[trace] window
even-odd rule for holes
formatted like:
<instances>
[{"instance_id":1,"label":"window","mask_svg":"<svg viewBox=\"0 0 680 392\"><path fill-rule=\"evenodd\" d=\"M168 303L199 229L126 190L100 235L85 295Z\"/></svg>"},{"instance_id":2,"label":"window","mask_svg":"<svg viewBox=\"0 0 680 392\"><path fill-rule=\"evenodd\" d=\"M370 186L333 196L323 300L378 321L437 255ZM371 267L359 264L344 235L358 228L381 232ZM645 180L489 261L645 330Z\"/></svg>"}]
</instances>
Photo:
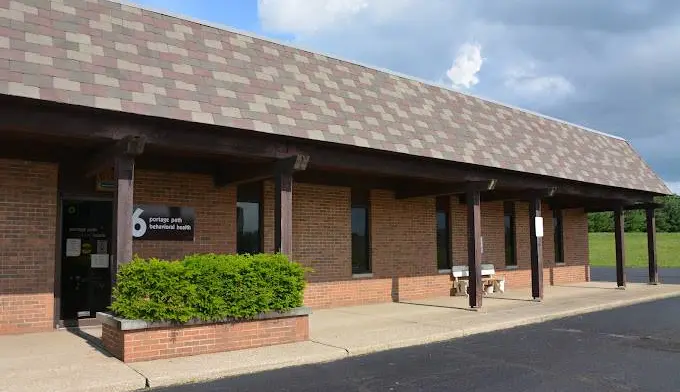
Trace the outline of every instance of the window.
<instances>
[{"instance_id":1,"label":"window","mask_svg":"<svg viewBox=\"0 0 680 392\"><path fill-rule=\"evenodd\" d=\"M514 202L504 202L504 220L505 242L505 262L506 266L517 266L515 231L515 209Z\"/></svg>"},{"instance_id":2,"label":"window","mask_svg":"<svg viewBox=\"0 0 680 392\"><path fill-rule=\"evenodd\" d=\"M436 221L437 235L436 239L437 253L437 265L439 270L450 269L452 264L451 261L451 254L450 239L451 235L450 226L450 211L449 196L441 196L436 198Z\"/></svg>"},{"instance_id":3,"label":"window","mask_svg":"<svg viewBox=\"0 0 680 392\"><path fill-rule=\"evenodd\" d=\"M555 264L559 264L564 263L564 259L563 226L563 215L561 210L553 210L553 216L554 250Z\"/></svg>"},{"instance_id":4,"label":"window","mask_svg":"<svg viewBox=\"0 0 680 392\"><path fill-rule=\"evenodd\" d=\"M370 254L369 223L369 195L368 191L364 190L353 189L351 196L351 210L352 250L352 274L371 273Z\"/></svg>"},{"instance_id":5,"label":"window","mask_svg":"<svg viewBox=\"0 0 680 392\"><path fill-rule=\"evenodd\" d=\"M262 182L248 183L237 186L237 252L254 254L263 252L262 220L263 198Z\"/></svg>"}]
</instances>

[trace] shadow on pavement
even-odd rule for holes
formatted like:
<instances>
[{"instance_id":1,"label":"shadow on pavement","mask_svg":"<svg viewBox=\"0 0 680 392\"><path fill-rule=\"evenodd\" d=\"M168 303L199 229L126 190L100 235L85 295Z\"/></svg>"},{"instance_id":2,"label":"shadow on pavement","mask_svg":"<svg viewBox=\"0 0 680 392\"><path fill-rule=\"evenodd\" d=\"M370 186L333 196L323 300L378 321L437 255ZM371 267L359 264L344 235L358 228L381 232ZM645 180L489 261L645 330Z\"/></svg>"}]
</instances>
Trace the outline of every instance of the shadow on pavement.
<instances>
[{"instance_id":1,"label":"shadow on pavement","mask_svg":"<svg viewBox=\"0 0 680 392\"><path fill-rule=\"evenodd\" d=\"M536 301L530 298L521 298L503 297L496 295L492 296L484 297L484 299L489 300L501 300L508 301L527 302L536 302Z\"/></svg>"},{"instance_id":2,"label":"shadow on pavement","mask_svg":"<svg viewBox=\"0 0 680 392\"><path fill-rule=\"evenodd\" d=\"M87 328L73 327L67 327L66 330L70 333L86 341L87 344L98 351L104 355L108 357L114 357L104 347L102 343L101 338L90 333Z\"/></svg>"},{"instance_id":3,"label":"shadow on pavement","mask_svg":"<svg viewBox=\"0 0 680 392\"><path fill-rule=\"evenodd\" d=\"M618 288L614 286L610 287L598 287L570 284L558 284L552 286L557 287L578 288L596 290L618 290ZM601 280L599 281L605 282L609 282L616 283L616 282L615 278L613 281L605 280Z\"/></svg>"},{"instance_id":4,"label":"shadow on pavement","mask_svg":"<svg viewBox=\"0 0 680 392\"><path fill-rule=\"evenodd\" d=\"M443 305L429 304L423 303L409 302L399 301L398 304L401 304L418 306L433 307L451 309L469 311L474 311L476 310L464 307L449 306Z\"/></svg>"}]
</instances>

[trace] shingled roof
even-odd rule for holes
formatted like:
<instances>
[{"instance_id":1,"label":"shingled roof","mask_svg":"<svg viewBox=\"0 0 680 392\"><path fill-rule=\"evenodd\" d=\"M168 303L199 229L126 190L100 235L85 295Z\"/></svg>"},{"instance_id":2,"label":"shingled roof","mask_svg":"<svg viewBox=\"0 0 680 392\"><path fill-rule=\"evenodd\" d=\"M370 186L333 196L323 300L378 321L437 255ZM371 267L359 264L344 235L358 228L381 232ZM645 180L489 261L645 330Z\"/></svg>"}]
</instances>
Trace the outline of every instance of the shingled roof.
<instances>
[{"instance_id":1,"label":"shingled roof","mask_svg":"<svg viewBox=\"0 0 680 392\"><path fill-rule=\"evenodd\" d=\"M670 190L625 140L585 129L577 126L379 70L208 25L106 0L0 0L0 93L105 109L240 128L249 130L525 172L591 183L666 194Z\"/></svg>"}]
</instances>

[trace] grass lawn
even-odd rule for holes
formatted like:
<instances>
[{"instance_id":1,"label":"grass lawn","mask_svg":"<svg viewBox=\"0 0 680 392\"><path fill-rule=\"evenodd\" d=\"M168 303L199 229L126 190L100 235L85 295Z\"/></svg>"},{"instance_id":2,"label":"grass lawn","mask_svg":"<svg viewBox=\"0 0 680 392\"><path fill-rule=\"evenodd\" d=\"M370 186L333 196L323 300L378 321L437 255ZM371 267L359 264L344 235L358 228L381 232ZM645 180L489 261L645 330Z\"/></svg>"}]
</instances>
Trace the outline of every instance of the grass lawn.
<instances>
[{"instance_id":1,"label":"grass lawn","mask_svg":"<svg viewBox=\"0 0 680 392\"><path fill-rule=\"evenodd\" d=\"M615 266L615 246L614 233L589 233L590 264L594 266ZM657 233L657 254L658 262L660 267L680 267L680 233ZM625 233L626 262L626 266L631 267L645 267L648 265L647 254L647 233Z\"/></svg>"}]
</instances>

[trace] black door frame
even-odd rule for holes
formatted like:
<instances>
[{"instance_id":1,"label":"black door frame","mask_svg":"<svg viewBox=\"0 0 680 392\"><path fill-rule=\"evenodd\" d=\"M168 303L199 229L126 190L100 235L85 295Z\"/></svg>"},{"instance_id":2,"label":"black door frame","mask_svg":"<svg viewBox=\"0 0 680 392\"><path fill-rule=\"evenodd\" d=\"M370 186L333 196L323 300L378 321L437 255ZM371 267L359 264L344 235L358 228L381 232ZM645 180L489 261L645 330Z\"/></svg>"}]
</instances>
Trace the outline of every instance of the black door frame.
<instances>
[{"instance_id":1,"label":"black door frame","mask_svg":"<svg viewBox=\"0 0 680 392\"><path fill-rule=\"evenodd\" d=\"M64 321L61 317L61 300L62 294L61 290L62 276L62 260L63 226L63 205L65 201L90 201L109 202L113 203L113 196L97 196L74 193L59 192L57 206L57 225L55 239L56 242L55 247L55 268L54 291L54 309L53 307L54 318L53 322L55 328L64 328ZM115 231L112 231L112 237L115 236Z\"/></svg>"}]
</instances>

